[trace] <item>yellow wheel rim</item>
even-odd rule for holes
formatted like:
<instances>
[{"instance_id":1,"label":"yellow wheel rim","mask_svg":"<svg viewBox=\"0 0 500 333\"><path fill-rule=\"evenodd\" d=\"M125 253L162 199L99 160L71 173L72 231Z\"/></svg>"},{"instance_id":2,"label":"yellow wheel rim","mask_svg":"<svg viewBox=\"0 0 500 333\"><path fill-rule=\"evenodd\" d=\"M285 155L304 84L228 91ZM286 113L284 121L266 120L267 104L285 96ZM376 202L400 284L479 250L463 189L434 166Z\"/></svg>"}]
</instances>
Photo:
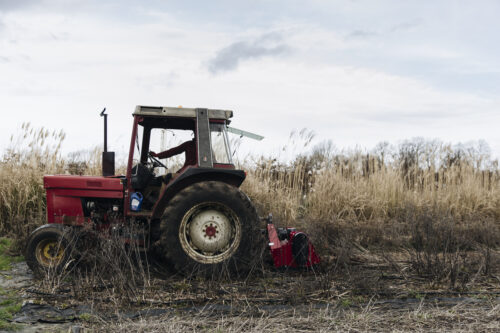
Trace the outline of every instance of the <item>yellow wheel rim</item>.
<instances>
[{"instance_id":1,"label":"yellow wheel rim","mask_svg":"<svg viewBox=\"0 0 500 333\"><path fill-rule=\"evenodd\" d=\"M64 245L59 242L55 240L44 240L37 245L36 252L37 261L43 266L48 267L52 267L56 266L60 264L63 258L64 254Z\"/></svg>"}]
</instances>

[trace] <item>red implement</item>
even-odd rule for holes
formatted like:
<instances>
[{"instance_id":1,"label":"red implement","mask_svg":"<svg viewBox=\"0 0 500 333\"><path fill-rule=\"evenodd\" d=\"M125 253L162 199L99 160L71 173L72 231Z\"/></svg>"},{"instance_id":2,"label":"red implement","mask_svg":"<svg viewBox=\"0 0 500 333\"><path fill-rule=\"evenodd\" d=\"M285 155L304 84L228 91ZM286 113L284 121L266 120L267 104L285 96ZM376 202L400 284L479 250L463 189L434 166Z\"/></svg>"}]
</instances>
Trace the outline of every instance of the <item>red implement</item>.
<instances>
[{"instance_id":1,"label":"red implement","mask_svg":"<svg viewBox=\"0 0 500 333\"><path fill-rule=\"evenodd\" d=\"M269 245L275 268L284 267L311 267L319 263L320 260L315 251L314 247L305 233L296 231L296 228L276 229L273 223L267 223L267 230L269 241Z\"/></svg>"}]
</instances>

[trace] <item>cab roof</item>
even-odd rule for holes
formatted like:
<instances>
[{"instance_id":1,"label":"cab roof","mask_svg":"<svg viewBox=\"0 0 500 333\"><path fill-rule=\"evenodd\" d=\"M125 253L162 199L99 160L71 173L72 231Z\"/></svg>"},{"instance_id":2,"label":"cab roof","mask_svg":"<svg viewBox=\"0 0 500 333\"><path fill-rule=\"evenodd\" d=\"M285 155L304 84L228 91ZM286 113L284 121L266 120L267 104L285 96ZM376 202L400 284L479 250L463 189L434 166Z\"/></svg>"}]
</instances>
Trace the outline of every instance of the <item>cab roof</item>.
<instances>
[{"instance_id":1,"label":"cab roof","mask_svg":"<svg viewBox=\"0 0 500 333\"><path fill-rule=\"evenodd\" d=\"M168 117L191 118L196 118L199 110L207 110L209 119L218 119L229 120L233 115L233 111L229 110L211 109L193 108L173 107L149 106L145 106L137 105L133 114L134 115L148 116L159 117Z\"/></svg>"}]
</instances>

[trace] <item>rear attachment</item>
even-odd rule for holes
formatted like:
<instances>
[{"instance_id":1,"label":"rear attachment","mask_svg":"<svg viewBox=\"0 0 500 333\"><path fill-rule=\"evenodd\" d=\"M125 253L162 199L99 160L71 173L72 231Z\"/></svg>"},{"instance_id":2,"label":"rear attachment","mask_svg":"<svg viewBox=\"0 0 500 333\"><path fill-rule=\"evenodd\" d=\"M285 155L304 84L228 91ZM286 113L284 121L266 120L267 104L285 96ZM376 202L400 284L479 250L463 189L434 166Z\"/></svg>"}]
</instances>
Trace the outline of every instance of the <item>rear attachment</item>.
<instances>
[{"instance_id":1,"label":"rear attachment","mask_svg":"<svg viewBox=\"0 0 500 333\"><path fill-rule=\"evenodd\" d=\"M276 228L272 221L272 213L267 218L263 219L267 222L267 234L269 241L268 245L273 259L274 266L277 268L283 267L300 268L309 268L319 263L320 260L315 251L314 247L305 233L289 227L285 228Z\"/></svg>"}]
</instances>

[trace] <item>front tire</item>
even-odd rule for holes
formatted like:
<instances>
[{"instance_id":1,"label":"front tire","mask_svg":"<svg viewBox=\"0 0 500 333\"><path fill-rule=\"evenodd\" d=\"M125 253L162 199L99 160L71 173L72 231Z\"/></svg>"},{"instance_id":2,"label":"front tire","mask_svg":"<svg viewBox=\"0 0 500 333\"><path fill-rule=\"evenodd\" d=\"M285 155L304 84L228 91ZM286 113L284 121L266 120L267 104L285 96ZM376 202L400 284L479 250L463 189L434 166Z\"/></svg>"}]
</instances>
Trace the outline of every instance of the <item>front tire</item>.
<instances>
[{"instance_id":1,"label":"front tire","mask_svg":"<svg viewBox=\"0 0 500 333\"><path fill-rule=\"evenodd\" d=\"M236 187L217 181L198 182L182 190L170 201L163 215L160 226L161 235L158 244L164 257L181 273L199 275L219 275L227 273L232 275L245 273L252 269L259 258L260 247L257 241L259 234L258 223L259 219L256 210L247 196Z\"/></svg>"},{"instance_id":2,"label":"front tire","mask_svg":"<svg viewBox=\"0 0 500 333\"><path fill-rule=\"evenodd\" d=\"M56 224L48 224L38 228L30 235L25 252L26 263L37 277L42 277L52 272L57 274L66 269L71 258L72 253L69 239L68 238L68 233L63 226Z\"/></svg>"}]
</instances>

